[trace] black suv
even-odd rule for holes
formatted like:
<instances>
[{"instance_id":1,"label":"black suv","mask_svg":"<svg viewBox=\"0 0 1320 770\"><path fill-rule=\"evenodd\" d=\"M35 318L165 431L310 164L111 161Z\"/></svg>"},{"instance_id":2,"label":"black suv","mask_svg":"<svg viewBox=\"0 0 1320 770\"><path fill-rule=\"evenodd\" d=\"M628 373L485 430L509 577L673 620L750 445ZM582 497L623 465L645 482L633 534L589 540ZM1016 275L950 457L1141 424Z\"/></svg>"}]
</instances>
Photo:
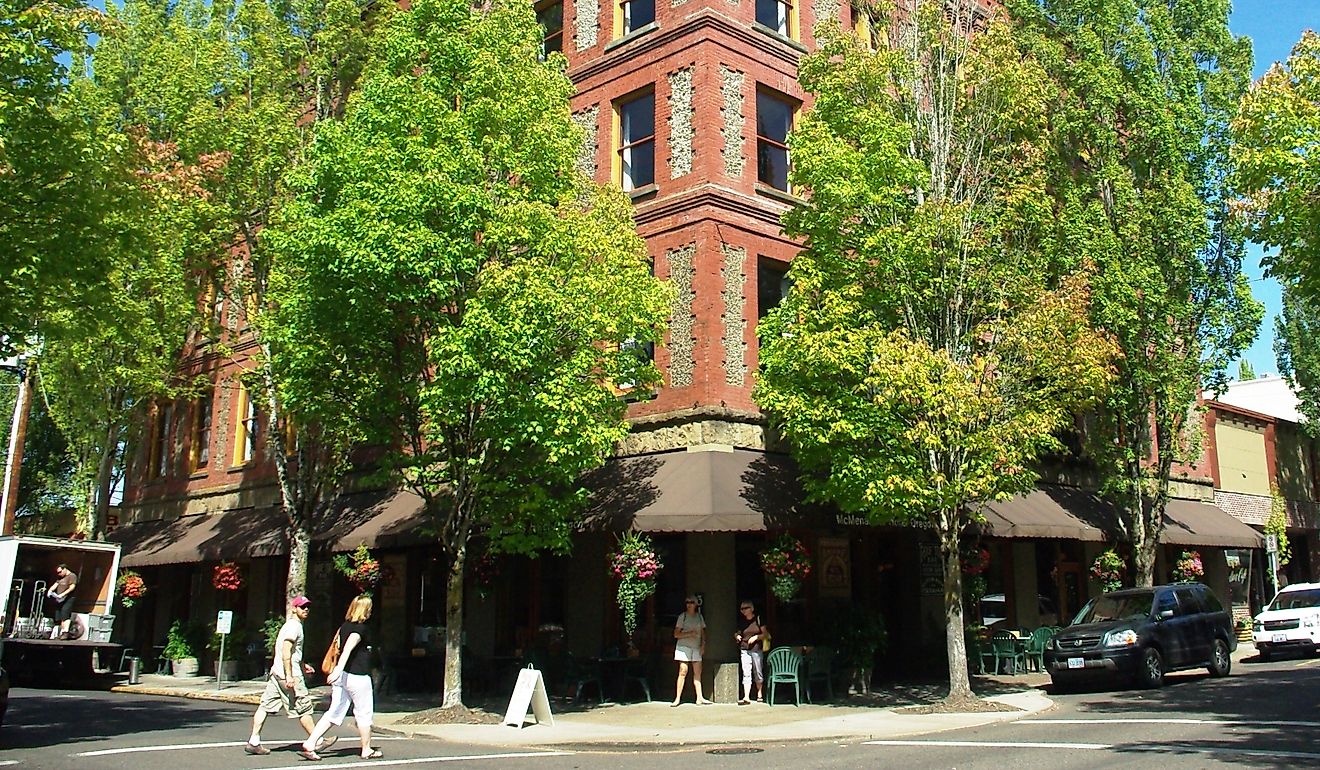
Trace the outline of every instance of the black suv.
<instances>
[{"instance_id":1,"label":"black suv","mask_svg":"<svg viewBox=\"0 0 1320 770\"><path fill-rule=\"evenodd\" d=\"M1151 688L1161 686L1166 672L1205 666L1213 676L1228 676L1231 665L1230 652L1237 647L1230 614L1209 588L1200 584L1189 583L1114 591L1090 600L1069 626L1061 630L1047 645L1044 662L1058 691L1082 680L1109 677L1134 678L1138 684Z\"/></svg>"}]
</instances>

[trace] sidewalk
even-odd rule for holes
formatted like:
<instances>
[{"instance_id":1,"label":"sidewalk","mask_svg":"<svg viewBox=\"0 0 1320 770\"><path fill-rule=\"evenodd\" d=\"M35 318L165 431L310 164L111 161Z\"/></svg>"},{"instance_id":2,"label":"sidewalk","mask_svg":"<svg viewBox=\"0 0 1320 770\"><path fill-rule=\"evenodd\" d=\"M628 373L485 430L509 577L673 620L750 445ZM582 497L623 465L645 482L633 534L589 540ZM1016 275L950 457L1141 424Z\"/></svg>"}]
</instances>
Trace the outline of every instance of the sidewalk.
<instances>
[{"instance_id":1,"label":"sidewalk","mask_svg":"<svg viewBox=\"0 0 1320 770\"><path fill-rule=\"evenodd\" d=\"M1045 711L1054 705L1043 690L1050 678L1041 672L1013 676L974 675L973 688L984 698L1019 710L970 713L913 713L904 707L935 704L947 690L947 682L929 681L895 684L877 690L868 705L853 697L819 705L716 704L702 707L687 701L675 709L666 702L575 706L557 699L552 702L553 724L536 724L530 715L522 728L499 725L506 703L489 703L484 710L497 724L406 724L406 717L438 706L439 694L378 696L376 703L376 727L382 733L496 747L548 747L586 749L887 739L938 732L1013 720ZM213 678L144 674L139 685L117 685L112 691L227 701L255 705L259 700L265 680L245 680L217 689ZM319 714L327 707L331 688L324 686L311 689ZM1232 656L1235 664L1257 654L1250 642L1240 644Z\"/></svg>"},{"instance_id":2,"label":"sidewalk","mask_svg":"<svg viewBox=\"0 0 1320 770\"><path fill-rule=\"evenodd\" d=\"M856 698L815 705L715 704L701 707L689 701L674 709L666 702L573 706L557 699L552 702L553 724L536 724L530 713L523 728L492 724L403 724L408 715L438 706L438 694L383 696L376 701L376 728L381 733L498 747L620 748L741 743L777 743L890 738L955 729L1016 719L1051 708L1052 703L1040 688L1049 682L1048 676L1039 673L1014 676L975 676L974 688L988 699L1014 709L996 712L919 714L903 711L905 706L933 704L946 692L947 683L935 682L903 685L874 693L873 702L884 705L859 705ZM146 674L139 685L117 685L112 691L258 704L265 680L243 680L217 690L214 678ZM311 688L319 714L328 704L330 687ZM500 722L506 703L488 705L485 711Z\"/></svg>"}]
</instances>

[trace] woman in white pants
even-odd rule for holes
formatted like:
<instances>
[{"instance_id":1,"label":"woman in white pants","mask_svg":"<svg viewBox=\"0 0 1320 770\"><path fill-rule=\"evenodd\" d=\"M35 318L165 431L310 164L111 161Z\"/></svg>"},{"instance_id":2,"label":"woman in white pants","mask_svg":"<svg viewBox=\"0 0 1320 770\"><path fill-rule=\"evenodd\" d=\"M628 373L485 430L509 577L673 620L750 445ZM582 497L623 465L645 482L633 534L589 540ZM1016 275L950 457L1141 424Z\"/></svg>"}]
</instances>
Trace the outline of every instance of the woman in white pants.
<instances>
[{"instance_id":1,"label":"woman in white pants","mask_svg":"<svg viewBox=\"0 0 1320 770\"><path fill-rule=\"evenodd\" d=\"M374 696L370 671L370 638L365 622L372 614L373 601L369 596L361 595L351 602L345 616L345 622L338 631L340 650L338 662L327 678L333 687L331 705L318 722L299 753L305 759L318 761L322 758L313 750L330 727L341 725L352 705L360 740L360 751L362 759L377 759L383 756L381 750L371 747L371 733L374 710Z\"/></svg>"}]
</instances>

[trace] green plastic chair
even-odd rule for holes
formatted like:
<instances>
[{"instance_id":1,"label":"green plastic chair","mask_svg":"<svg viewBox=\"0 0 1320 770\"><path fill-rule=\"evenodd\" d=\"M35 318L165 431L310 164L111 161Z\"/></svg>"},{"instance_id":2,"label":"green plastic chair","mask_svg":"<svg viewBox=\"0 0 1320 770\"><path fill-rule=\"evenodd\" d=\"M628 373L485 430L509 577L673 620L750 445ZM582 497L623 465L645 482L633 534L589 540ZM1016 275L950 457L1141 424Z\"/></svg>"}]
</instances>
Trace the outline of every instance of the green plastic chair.
<instances>
[{"instance_id":1,"label":"green plastic chair","mask_svg":"<svg viewBox=\"0 0 1320 770\"><path fill-rule=\"evenodd\" d=\"M983 676L987 671L986 663L988 659L993 668L994 662L993 650L989 647L988 642L975 633L968 633L965 638L965 647L967 652L969 667L974 663L977 668L977 672Z\"/></svg>"},{"instance_id":2,"label":"green plastic chair","mask_svg":"<svg viewBox=\"0 0 1320 770\"><path fill-rule=\"evenodd\" d=\"M1018 647L1020 639L1011 632L999 631L992 636L991 645L995 662L995 674L1001 673L1001 662L1006 663L1010 675L1026 669L1026 653Z\"/></svg>"},{"instance_id":3,"label":"green plastic chair","mask_svg":"<svg viewBox=\"0 0 1320 770\"><path fill-rule=\"evenodd\" d=\"M789 647L778 647L770 651L767 658L769 669L769 673L764 683L769 692L769 703L772 707L775 703L775 692L777 684L792 684L794 688L795 705L800 705L801 699L801 689L800 672L802 657L797 651Z\"/></svg>"},{"instance_id":4,"label":"green plastic chair","mask_svg":"<svg viewBox=\"0 0 1320 770\"><path fill-rule=\"evenodd\" d=\"M1030 671L1033 664L1037 672L1044 672L1043 660L1044 652L1049 642L1056 632L1050 627L1041 627L1032 632L1026 644L1026 659L1027 667Z\"/></svg>"},{"instance_id":5,"label":"green plastic chair","mask_svg":"<svg viewBox=\"0 0 1320 770\"><path fill-rule=\"evenodd\" d=\"M833 700L833 687L832 689L834 651L831 647L823 646L817 646L810 653L803 656L807 677L805 687L806 699L810 704L812 701L811 686L823 683L826 688L828 700Z\"/></svg>"}]
</instances>

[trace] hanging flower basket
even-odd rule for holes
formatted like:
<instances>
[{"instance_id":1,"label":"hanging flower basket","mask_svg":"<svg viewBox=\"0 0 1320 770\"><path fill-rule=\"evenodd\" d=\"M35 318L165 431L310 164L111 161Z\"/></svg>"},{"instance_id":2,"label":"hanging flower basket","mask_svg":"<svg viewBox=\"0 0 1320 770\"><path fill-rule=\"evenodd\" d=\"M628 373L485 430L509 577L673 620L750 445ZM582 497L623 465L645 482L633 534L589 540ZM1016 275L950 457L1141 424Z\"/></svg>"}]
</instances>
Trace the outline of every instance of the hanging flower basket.
<instances>
[{"instance_id":1,"label":"hanging flower basket","mask_svg":"<svg viewBox=\"0 0 1320 770\"><path fill-rule=\"evenodd\" d=\"M799 593L802 583L811 574L811 555L804 545L797 539L785 533L760 554L762 566L769 581L771 590L775 597L784 602L793 601Z\"/></svg>"},{"instance_id":2,"label":"hanging flower basket","mask_svg":"<svg viewBox=\"0 0 1320 770\"><path fill-rule=\"evenodd\" d=\"M1204 569L1202 560L1198 551L1183 551L1175 565L1172 571L1172 582L1178 583L1197 582L1204 576Z\"/></svg>"},{"instance_id":3,"label":"hanging flower basket","mask_svg":"<svg viewBox=\"0 0 1320 770\"><path fill-rule=\"evenodd\" d=\"M116 582L116 590L123 608L130 608L147 593L145 582L138 572L130 570L122 571Z\"/></svg>"},{"instance_id":4,"label":"hanging flower basket","mask_svg":"<svg viewBox=\"0 0 1320 770\"><path fill-rule=\"evenodd\" d=\"M344 575L352 583L359 593L369 595L372 591L381 581L382 571L380 561L372 556L365 544L360 544L351 555L339 554L332 557L335 570Z\"/></svg>"},{"instance_id":5,"label":"hanging flower basket","mask_svg":"<svg viewBox=\"0 0 1320 770\"><path fill-rule=\"evenodd\" d=\"M617 595L618 605L623 613L624 629L630 640L637 628L637 611L640 604L655 593L658 573L663 567L649 538L641 533L629 532L620 536L615 550L610 556L610 570L619 581Z\"/></svg>"},{"instance_id":6,"label":"hanging flower basket","mask_svg":"<svg viewBox=\"0 0 1320 770\"><path fill-rule=\"evenodd\" d=\"M1090 568L1090 574L1100 582L1103 591L1107 593L1121 588L1123 575L1125 567L1124 563L1120 556L1112 548L1104 551L1097 555Z\"/></svg>"},{"instance_id":7,"label":"hanging flower basket","mask_svg":"<svg viewBox=\"0 0 1320 770\"><path fill-rule=\"evenodd\" d=\"M213 588L224 591L236 591L242 587L242 578L238 566L233 562L222 562L213 569Z\"/></svg>"},{"instance_id":8,"label":"hanging flower basket","mask_svg":"<svg viewBox=\"0 0 1320 770\"><path fill-rule=\"evenodd\" d=\"M489 598L495 579L499 574L499 566L494 554L488 551L483 553L477 558L469 562L471 571L471 579L479 597L483 600Z\"/></svg>"}]
</instances>

